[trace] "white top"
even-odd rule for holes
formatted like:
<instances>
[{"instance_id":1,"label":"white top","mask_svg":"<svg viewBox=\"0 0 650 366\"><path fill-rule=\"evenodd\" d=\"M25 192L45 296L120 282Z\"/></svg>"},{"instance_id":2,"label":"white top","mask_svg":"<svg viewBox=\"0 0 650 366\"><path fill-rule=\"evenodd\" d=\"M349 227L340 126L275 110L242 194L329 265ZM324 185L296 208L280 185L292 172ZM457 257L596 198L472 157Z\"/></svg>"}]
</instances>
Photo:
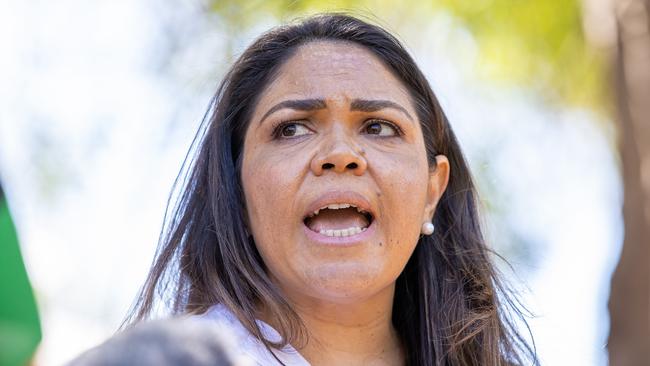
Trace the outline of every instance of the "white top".
<instances>
[{"instance_id":1,"label":"white top","mask_svg":"<svg viewBox=\"0 0 650 366\"><path fill-rule=\"evenodd\" d=\"M212 305L204 314L195 316L197 319L212 322L226 338L230 340L230 348L237 357L238 361L242 357L251 361L253 365L280 365L259 339L249 332L241 323L235 315L231 312L222 304ZM287 366L307 366L311 365L292 346L288 345L281 350L272 349L274 354ZM269 340L275 342L280 340L280 335L276 330L266 323L260 320L256 320L264 337Z\"/></svg>"}]
</instances>

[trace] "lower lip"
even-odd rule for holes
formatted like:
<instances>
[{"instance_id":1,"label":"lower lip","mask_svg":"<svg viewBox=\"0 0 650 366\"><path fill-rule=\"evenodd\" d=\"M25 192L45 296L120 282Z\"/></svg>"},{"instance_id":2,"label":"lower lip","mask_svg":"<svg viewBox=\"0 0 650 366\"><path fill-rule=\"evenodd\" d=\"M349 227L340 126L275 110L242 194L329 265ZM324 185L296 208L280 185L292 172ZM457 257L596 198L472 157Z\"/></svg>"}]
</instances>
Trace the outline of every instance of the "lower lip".
<instances>
[{"instance_id":1,"label":"lower lip","mask_svg":"<svg viewBox=\"0 0 650 366\"><path fill-rule=\"evenodd\" d=\"M370 225L362 232L354 235L342 237L328 236L321 234L312 230L303 223L303 227L308 238L313 242L324 245L339 246L352 246L361 244L364 242L368 241L375 231L375 220L373 220Z\"/></svg>"}]
</instances>

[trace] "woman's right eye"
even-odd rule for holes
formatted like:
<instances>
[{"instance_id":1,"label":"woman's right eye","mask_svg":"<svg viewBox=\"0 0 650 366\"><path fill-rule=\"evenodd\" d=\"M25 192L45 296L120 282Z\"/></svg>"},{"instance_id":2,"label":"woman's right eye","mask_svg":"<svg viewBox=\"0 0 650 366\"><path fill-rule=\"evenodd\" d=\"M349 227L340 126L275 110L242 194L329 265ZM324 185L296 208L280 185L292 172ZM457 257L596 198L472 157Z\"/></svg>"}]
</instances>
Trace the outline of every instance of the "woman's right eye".
<instances>
[{"instance_id":1,"label":"woman's right eye","mask_svg":"<svg viewBox=\"0 0 650 366\"><path fill-rule=\"evenodd\" d=\"M291 122L287 122L285 123L281 123L275 130L273 135L277 138L289 138L302 136L307 135L313 133L307 127L299 123Z\"/></svg>"}]
</instances>

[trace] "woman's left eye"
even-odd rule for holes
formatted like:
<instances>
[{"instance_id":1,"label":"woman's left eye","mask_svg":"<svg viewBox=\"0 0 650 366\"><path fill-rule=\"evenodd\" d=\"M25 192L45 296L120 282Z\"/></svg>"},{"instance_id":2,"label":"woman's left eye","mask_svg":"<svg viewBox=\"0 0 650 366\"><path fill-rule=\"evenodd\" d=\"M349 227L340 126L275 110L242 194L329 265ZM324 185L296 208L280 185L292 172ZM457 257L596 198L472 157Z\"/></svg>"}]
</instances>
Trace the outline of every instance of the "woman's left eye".
<instances>
[{"instance_id":1,"label":"woman's left eye","mask_svg":"<svg viewBox=\"0 0 650 366\"><path fill-rule=\"evenodd\" d=\"M397 136L401 133L396 126L391 123L385 121L377 120L372 120L367 124L365 125L364 130L365 134L374 135L385 137L393 136Z\"/></svg>"}]
</instances>

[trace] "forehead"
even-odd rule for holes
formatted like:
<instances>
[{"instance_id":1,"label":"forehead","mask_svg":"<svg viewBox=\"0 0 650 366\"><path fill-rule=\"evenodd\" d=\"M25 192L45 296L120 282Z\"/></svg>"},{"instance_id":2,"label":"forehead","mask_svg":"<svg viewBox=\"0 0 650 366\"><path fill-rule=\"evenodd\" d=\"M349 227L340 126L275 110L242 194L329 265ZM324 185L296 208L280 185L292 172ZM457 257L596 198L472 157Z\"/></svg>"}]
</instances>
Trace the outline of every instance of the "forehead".
<instances>
[{"instance_id":1,"label":"forehead","mask_svg":"<svg viewBox=\"0 0 650 366\"><path fill-rule=\"evenodd\" d=\"M349 103L353 99L388 99L399 103L410 110L408 92L404 86L389 70L380 59L362 46L350 43L337 41L314 41L301 46L296 51L280 68L275 78L261 95L257 110L291 97L310 98L322 98L329 102Z\"/></svg>"}]
</instances>

